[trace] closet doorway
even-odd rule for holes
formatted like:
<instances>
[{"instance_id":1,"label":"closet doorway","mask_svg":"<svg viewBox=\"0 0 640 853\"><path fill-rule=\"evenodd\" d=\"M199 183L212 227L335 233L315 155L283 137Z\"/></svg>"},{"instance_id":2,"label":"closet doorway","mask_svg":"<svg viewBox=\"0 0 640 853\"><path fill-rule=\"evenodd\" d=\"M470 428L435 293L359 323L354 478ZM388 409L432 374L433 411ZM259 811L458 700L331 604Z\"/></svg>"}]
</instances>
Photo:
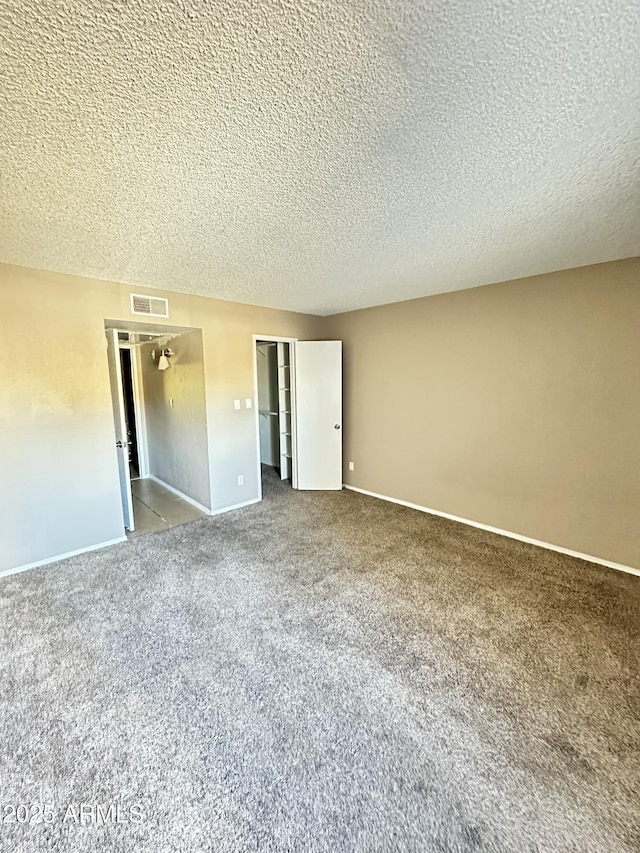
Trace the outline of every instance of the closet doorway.
<instances>
[{"instance_id":1,"label":"closet doorway","mask_svg":"<svg viewBox=\"0 0 640 853\"><path fill-rule=\"evenodd\" d=\"M293 414L295 403L292 376L292 341L285 339L256 339L255 345L259 438L259 452L261 471L263 466L274 468L281 480L290 482L292 486L296 487L294 451L295 446L294 433L295 426Z\"/></svg>"},{"instance_id":2,"label":"closet doorway","mask_svg":"<svg viewBox=\"0 0 640 853\"><path fill-rule=\"evenodd\" d=\"M254 354L254 404L256 411L256 424L258 483L271 468L271 475L289 482L295 490L340 490L342 485L342 343L338 340L301 341L297 339L255 334L253 338Z\"/></svg>"}]
</instances>

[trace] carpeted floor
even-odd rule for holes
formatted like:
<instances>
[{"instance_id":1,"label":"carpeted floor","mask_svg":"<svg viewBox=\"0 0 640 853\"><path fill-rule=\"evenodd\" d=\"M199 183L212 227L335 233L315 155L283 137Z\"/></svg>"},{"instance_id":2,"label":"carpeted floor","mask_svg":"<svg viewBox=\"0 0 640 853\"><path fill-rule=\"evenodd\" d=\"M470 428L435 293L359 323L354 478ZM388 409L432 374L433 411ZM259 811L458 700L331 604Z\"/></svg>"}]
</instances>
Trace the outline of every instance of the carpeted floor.
<instances>
[{"instance_id":1,"label":"carpeted floor","mask_svg":"<svg viewBox=\"0 0 640 853\"><path fill-rule=\"evenodd\" d=\"M298 494L267 475L265 500L260 504L0 580L0 848L4 851L133 851L137 853L255 851L612 851L640 851L640 714L639 667L640 579L350 492ZM17 823L11 805L32 804L31 823ZM39 804L53 808L42 823Z\"/></svg>"}]
</instances>

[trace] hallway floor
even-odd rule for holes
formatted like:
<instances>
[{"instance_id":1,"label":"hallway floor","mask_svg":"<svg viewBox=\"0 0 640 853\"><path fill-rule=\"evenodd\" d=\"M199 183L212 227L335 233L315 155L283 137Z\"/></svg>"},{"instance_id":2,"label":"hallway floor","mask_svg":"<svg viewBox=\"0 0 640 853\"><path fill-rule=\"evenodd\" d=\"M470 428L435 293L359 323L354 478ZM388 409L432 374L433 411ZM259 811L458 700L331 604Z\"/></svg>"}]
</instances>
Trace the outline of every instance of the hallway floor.
<instances>
[{"instance_id":1,"label":"hallway floor","mask_svg":"<svg viewBox=\"0 0 640 853\"><path fill-rule=\"evenodd\" d=\"M133 497L135 530L127 533L128 538L132 539L144 534L161 531L205 517L200 510L151 479L150 478L131 480Z\"/></svg>"}]
</instances>

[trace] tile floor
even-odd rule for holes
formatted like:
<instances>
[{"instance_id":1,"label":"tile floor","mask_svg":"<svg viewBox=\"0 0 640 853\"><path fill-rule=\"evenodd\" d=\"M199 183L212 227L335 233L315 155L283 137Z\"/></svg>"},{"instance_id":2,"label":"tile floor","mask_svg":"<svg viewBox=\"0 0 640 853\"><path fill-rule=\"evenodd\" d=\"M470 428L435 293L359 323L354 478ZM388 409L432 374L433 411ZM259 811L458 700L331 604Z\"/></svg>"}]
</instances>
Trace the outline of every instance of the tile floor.
<instances>
[{"instance_id":1,"label":"tile floor","mask_svg":"<svg viewBox=\"0 0 640 853\"><path fill-rule=\"evenodd\" d=\"M165 530L204 517L203 513L193 506L154 481L150 479L136 479L131 482L133 497L135 531L126 533L128 537L132 538L149 533Z\"/></svg>"}]
</instances>

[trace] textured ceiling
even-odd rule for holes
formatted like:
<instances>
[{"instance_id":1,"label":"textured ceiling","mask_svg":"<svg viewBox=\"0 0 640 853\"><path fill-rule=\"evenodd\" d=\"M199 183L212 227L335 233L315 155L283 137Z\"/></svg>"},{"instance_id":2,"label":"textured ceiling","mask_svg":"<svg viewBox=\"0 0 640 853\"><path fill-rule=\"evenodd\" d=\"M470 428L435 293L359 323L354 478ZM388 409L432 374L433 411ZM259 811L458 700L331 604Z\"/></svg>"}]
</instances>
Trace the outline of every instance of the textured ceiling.
<instances>
[{"instance_id":1,"label":"textured ceiling","mask_svg":"<svg viewBox=\"0 0 640 853\"><path fill-rule=\"evenodd\" d=\"M0 261L253 303L324 314L640 254L638 151L640 58L638 5L621 0L281 0L0 0Z\"/></svg>"}]
</instances>

